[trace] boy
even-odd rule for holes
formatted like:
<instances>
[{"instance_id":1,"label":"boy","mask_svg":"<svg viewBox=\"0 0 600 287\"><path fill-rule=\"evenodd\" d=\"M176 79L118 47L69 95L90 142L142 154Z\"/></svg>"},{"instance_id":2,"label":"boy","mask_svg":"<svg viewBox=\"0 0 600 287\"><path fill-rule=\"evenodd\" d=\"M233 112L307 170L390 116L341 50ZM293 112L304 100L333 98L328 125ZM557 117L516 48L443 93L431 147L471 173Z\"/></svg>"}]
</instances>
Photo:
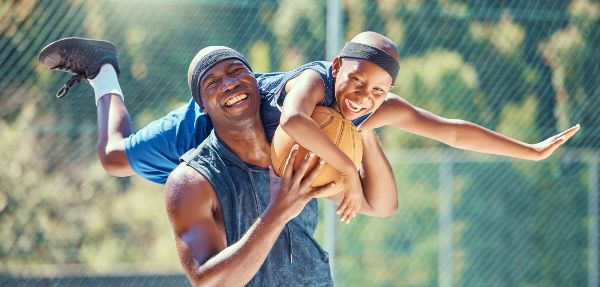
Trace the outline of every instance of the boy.
<instances>
[{"instance_id":1,"label":"boy","mask_svg":"<svg viewBox=\"0 0 600 287\"><path fill-rule=\"evenodd\" d=\"M394 43L382 35L372 32L363 32L353 38L332 62L311 62L287 73L256 74L261 94L261 116L269 142L277 125L281 124L283 129L301 145L310 150L340 171L344 182L343 199L336 212L343 212L340 219L347 222L359 211L361 187L358 173L348 157L339 151L324 135L310 118L312 111L317 104L334 107L361 129L372 129L385 125L391 125L409 132L434 139L454 147L475 151L532 160L544 159L579 130L578 125L537 144L527 144L507 137L466 121L443 118L413 106L402 98L389 92L393 86L399 67L399 57ZM200 88L210 89L227 85L209 76L199 82L202 75L195 74L197 64L194 60L188 71L188 81L194 100L163 118L150 124L135 134L131 134L130 120L122 100L122 95L117 78L116 49L113 51L115 60L97 62L99 72L92 75L79 76L88 79L94 88L98 109L99 140L98 153L102 164L109 173L119 176L127 176L136 173L155 182L164 183L168 175L177 165L182 154L201 143L213 126L200 109L202 104L198 97ZM50 44L40 54L40 61L49 67L61 69L61 64L48 60L43 54L54 44ZM245 100L242 96L232 100L232 105Z\"/></svg>"}]
</instances>

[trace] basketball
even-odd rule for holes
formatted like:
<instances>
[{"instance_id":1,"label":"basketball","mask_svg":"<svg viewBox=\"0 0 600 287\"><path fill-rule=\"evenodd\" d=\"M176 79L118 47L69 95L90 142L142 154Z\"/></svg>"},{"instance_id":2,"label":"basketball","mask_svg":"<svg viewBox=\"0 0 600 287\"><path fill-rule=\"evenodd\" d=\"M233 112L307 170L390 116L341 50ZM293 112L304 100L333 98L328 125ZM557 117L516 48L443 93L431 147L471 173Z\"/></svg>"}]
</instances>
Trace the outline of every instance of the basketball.
<instances>
[{"instance_id":1,"label":"basketball","mask_svg":"<svg viewBox=\"0 0 600 287\"><path fill-rule=\"evenodd\" d=\"M331 141L354 162L355 166L359 168L361 164L363 151L361 138L357 128L353 125L351 121L343 118L340 113L331 108L321 106L317 106L313 112L311 117ZM279 177L283 174L285 163L291 151L291 149L296 142L279 126L276 130L271 145L271 159L274 171ZM327 163L321 172L311 185L311 187L319 187L339 179L341 173ZM300 146L294 165L294 169L298 168L303 158L307 155L308 151ZM320 197L327 197L336 193L342 190L342 186L339 185L331 191L320 195ZM316 160L309 169L315 168L318 163Z\"/></svg>"}]
</instances>

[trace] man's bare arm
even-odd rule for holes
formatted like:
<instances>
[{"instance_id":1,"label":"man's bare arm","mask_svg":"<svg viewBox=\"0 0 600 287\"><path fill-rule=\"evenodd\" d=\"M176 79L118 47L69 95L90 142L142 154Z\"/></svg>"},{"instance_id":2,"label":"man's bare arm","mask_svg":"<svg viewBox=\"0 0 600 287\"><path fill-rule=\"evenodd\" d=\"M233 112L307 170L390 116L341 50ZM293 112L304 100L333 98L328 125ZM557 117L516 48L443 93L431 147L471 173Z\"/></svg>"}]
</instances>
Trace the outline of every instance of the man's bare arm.
<instances>
[{"instance_id":1,"label":"man's bare arm","mask_svg":"<svg viewBox=\"0 0 600 287\"><path fill-rule=\"evenodd\" d=\"M242 286L248 283L258 271L286 223L285 219L279 218L269 210L265 211L250 228L239 241L228 247L225 239L224 232L214 218L215 194L209 182L200 173L185 165L181 165L170 175L166 185L166 204L169 217L175 234L176 244L181 263L185 270L191 282L196 286Z\"/></svg>"},{"instance_id":2,"label":"man's bare arm","mask_svg":"<svg viewBox=\"0 0 600 287\"><path fill-rule=\"evenodd\" d=\"M174 230L180 261L194 286L242 286L248 283L258 271L288 221L297 216L311 199L320 194L329 191L331 185L317 189L310 188L310 184L324 167L323 163L304 176L315 157L305 159L300 165L297 172L293 170L293 162L298 149L295 148L288 159L282 180L272 174L270 203L265 210L239 241L227 247L224 232L216 221L215 216L220 214L215 193L208 180L191 168L182 164L172 172L166 184L166 204L168 215Z\"/></svg>"}]
</instances>

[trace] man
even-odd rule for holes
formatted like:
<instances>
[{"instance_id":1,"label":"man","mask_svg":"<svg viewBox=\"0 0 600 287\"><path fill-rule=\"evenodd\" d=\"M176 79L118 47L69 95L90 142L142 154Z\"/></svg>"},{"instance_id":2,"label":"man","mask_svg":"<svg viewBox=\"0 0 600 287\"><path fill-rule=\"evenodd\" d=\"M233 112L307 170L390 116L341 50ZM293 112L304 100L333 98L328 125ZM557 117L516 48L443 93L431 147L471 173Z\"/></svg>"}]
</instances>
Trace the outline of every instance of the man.
<instances>
[{"instance_id":1,"label":"man","mask_svg":"<svg viewBox=\"0 0 600 287\"><path fill-rule=\"evenodd\" d=\"M197 286L235 286L247 284L254 286L276 285L293 286L328 286L332 284L328 263L328 255L321 249L312 236L316 227L318 216L316 201L311 199L331 186L311 191L307 184L316 176L317 170L302 178L312 158L306 159L296 172L287 167L282 182L275 181L269 193L269 158L270 150L259 115L260 99L257 81L244 58L234 50L224 47L209 47L199 52L190 66L200 81L200 104L213 123L214 130L202 144L182 157L183 162L170 175L165 186L167 210L174 230L180 260L190 279ZM89 78L95 88L103 85L93 81L94 77L108 66L118 69L115 58L97 48L94 53L84 53L99 45L93 42L78 40L39 56L47 62ZM392 179L389 164L382 169L381 162L387 162L373 131L362 134L365 153L371 155L363 159L363 177L374 178L372 172L387 173ZM364 180L362 184L365 191L361 211L366 214L377 215L390 214L389 210L374 208L369 199L374 191L387 192L395 199L396 191L380 181ZM122 105L122 98L117 94L105 98L107 107L113 99ZM218 85L209 89L204 81L217 79ZM99 100L99 124L102 117L107 123L112 119L101 116ZM392 200L393 211L398 203Z\"/></svg>"},{"instance_id":2,"label":"man","mask_svg":"<svg viewBox=\"0 0 600 287\"><path fill-rule=\"evenodd\" d=\"M306 192L309 178L300 181L301 175L306 169L307 159L294 176L288 163L281 192L268 193L270 150L259 115L260 97L256 80L241 56L231 49L219 47L210 47L202 50L194 60L192 66L201 66L200 81L218 79L218 85L209 90L203 83L200 90L202 108L212 119L214 130L201 146L183 156L185 162L178 166L170 175L165 186L167 210L175 232L177 247L182 263L191 281L199 286L242 286L252 279L250 285L262 286L275 285L279 286L290 285L308 286L331 285L331 279L327 259L310 237L316 225L317 213L314 201L307 205L311 194ZM237 99L236 103L228 105L231 101Z\"/></svg>"}]
</instances>

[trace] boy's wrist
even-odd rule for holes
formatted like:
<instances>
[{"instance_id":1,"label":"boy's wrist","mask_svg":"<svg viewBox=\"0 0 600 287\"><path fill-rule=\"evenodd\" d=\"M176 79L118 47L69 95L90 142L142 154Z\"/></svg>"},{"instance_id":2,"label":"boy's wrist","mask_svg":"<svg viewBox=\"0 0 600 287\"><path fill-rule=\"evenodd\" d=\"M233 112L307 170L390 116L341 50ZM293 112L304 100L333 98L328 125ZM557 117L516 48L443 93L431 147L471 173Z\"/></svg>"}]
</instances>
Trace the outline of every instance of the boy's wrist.
<instances>
[{"instance_id":1,"label":"boy's wrist","mask_svg":"<svg viewBox=\"0 0 600 287\"><path fill-rule=\"evenodd\" d=\"M525 146L527 153L524 157L520 157L528 160L538 160L540 156L540 151L536 144L530 144L526 143ZM513 156L518 158L519 158L519 156Z\"/></svg>"}]
</instances>

